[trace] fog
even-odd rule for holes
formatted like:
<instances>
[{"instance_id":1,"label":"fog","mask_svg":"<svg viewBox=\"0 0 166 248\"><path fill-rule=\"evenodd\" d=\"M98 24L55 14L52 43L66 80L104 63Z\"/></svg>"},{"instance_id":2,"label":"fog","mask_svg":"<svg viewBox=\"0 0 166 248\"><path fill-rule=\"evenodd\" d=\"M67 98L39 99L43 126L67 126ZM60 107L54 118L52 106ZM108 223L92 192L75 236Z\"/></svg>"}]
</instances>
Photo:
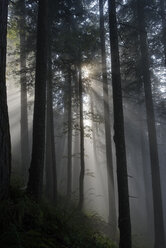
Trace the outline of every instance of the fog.
<instances>
[{"instance_id":1,"label":"fog","mask_svg":"<svg viewBox=\"0 0 166 248\"><path fill-rule=\"evenodd\" d=\"M128 170L129 192L131 214L133 238L140 246L143 239L145 244L153 245L153 214L150 164L147 132L145 112L144 108L126 99L124 102L126 145ZM86 213L98 216L109 225L109 211L108 188L108 182L105 145L103 115L103 106L102 97L100 93L102 89L102 82L90 79L93 86L90 95L87 92L84 98L84 111L90 114L85 114L84 120L85 136L85 169L84 192L85 197L84 204L84 209ZM21 169L20 146L20 87L10 79L8 82L8 104L10 124L12 148L12 174L18 178ZM65 123L65 112L58 113L55 106L54 115L54 120L56 152L58 187L58 192L65 197L67 189L67 135L64 129ZM79 134L78 130L73 129L72 134L72 200L77 203L79 196L80 153L79 148ZM165 180L165 137L165 125L164 120L160 119L157 126L159 155L163 197L164 223L166 228L166 213L165 208L166 201L164 196ZM28 112L29 139L32 140L32 123L33 109L31 105ZM114 178L115 186L115 193L117 190L116 165L115 148L113 143ZM118 207L118 196L116 192L116 206ZM32 103L33 95L29 99L30 104ZM111 109L111 119L113 115ZM31 141L29 147L31 150ZM96 121L94 121L96 115Z\"/></svg>"},{"instance_id":2,"label":"fog","mask_svg":"<svg viewBox=\"0 0 166 248\"><path fill-rule=\"evenodd\" d=\"M33 196L37 202L43 197L57 206L58 202L63 202L65 209L69 208L72 204L88 216L96 217L96 232L99 230L117 244L130 239L130 220L131 222L131 236L133 248L165 248L164 246L158 247L160 238L164 240L166 236L166 198L165 194L166 182L166 118L165 111L166 89L166 71L164 62L166 54L166 46L161 37L163 21L162 17L150 16L149 11L151 5L143 6L145 18L141 14L137 0L137 8L132 6L131 1L120 1L114 12L110 12L109 5L101 0L100 12L97 1L84 1L79 4L75 1L63 1L57 4L52 3L52 7L50 20L46 20L48 14L43 14L41 19L46 21L45 25L40 26L41 22L36 20L37 15L38 3L24 2L24 8L18 1L9 7L7 43L7 99L10 127L12 162L11 181L19 185L20 189ZM158 14L160 7L160 1L155 1L152 5ZM112 16L116 19L117 13L117 22L113 23ZM122 248L132 248L125 246L118 246ZM162 229L162 220L165 225Z\"/></svg>"}]
</instances>

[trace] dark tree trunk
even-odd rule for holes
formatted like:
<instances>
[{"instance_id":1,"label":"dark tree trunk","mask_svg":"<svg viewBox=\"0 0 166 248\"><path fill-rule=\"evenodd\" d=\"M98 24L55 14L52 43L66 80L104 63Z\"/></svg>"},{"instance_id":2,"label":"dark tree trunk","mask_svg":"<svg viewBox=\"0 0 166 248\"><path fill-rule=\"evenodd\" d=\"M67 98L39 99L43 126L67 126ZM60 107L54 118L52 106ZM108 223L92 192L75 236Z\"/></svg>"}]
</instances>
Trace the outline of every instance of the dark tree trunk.
<instances>
[{"instance_id":1,"label":"dark tree trunk","mask_svg":"<svg viewBox=\"0 0 166 248\"><path fill-rule=\"evenodd\" d=\"M164 48L164 57L165 67L166 65L166 19L165 4L165 0L160 0L161 15L162 25L162 41Z\"/></svg>"},{"instance_id":2,"label":"dark tree trunk","mask_svg":"<svg viewBox=\"0 0 166 248\"><path fill-rule=\"evenodd\" d=\"M53 87L52 66L52 46L51 42L52 32L52 21L53 15L52 13L51 2L49 2L49 12L50 14L48 20L49 37L48 40L48 69L47 90L47 101L46 128L46 187L48 191L49 197L51 199L55 202L57 202L57 174L56 157L55 144L54 125L54 121L53 100Z\"/></svg>"},{"instance_id":3,"label":"dark tree trunk","mask_svg":"<svg viewBox=\"0 0 166 248\"><path fill-rule=\"evenodd\" d=\"M51 200L52 200L53 190L52 171L51 167L52 163L51 150L51 140L50 123L49 109L48 104L48 87L47 88L47 104L46 121L46 147L45 164L46 182L46 197Z\"/></svg>"},{"instance_id":4,"label":"dark tree trunk","mask_svg":"<svg viewBox=\"0 0 166 248\"><path fill-rule=\"evenodd\" d=\"M38 16L37 39L36 67L35 90L34 116L33 123L33 135L32 154L32 158L29 173L29 179L28 183L27 192L36 200L40 200L42 194L43 178L44 161L45 141L45 119L46 97L46 89L47 67L47 39L48 17L48 0L39 0Z\"/></svg>"},{"instance_id":5,"label":"dark tree trunk","mask_svg":"<svg viewBox=\"0 0 166 248\"><path fill-rule=\"evenodd\" d=\"M152 94L150 74L149 65L148 53L147 42L147 35L145 27L144 12L144 1L137 0L138 28L139 26L140 49L141 53L142 65L142 72L144 84L145 98L147 121L149 141L150 157L151 162L152 182L153 201L154 213L154 219L155 241L155 248L165 248L165 238L164 231L163 214L162 199L161 192L160 173L159 164L158 151L155 121Z\"/></svg>"},{"instance_id":6,"label":"dark tree trunk","mask_svg":"<svg viewBox=\"0 0 166 248\"><path fill-rule=\"evenodd\" d=\"M119 248L131 248L131 233L130 210L129 201L128 178L127 172L126 151L125 143L124 126L124 121L123 112L122 95L121 82L120 65L119 56L118 39L117 28L116 11L115 0L108 0L109 8L109 13L110 35L111 56L112 78L113 95L114 113L114 138L116 150L117 173L118 189L119 211L119 219L120 239L120 243Z\"/></svg>"},{"instance_id":7,"label":"dark tree trunk","mask_svg":"<svg viewBox=\"0 0 166 248\"><path fill-rule=\"evenodd\" d=\"M84 131L83 114L83 89L82 80L81 63L78 68L79 74L79 103L80 127L80 163L81 169L80 169L79 186L79 201L78 205L79 209L81 209L83 208L84 198L84 180L85 170L84 153Z\"/></svg>"},{"instance_id":8,"label":"dark tree trunk","mask_svg":"<svg viewBox=\"0 0 166 248\"><path fill-rule=\"evenodd\" d=\"M116 219L116 215L115 196L114 185L113 166L112 151L111 130L110 114L109 103L108 89L107 70L106 60L105 41L104 23L103 6L104 2L103 0L99 0L100 18L100 35L101 45L102 65L102 70L103 86L103 90L104 110L104 116L105 132L106 152L107 167L108 181L108 188L109 208L109 221L111 229L111 236L114 241L116 237L116 224L117 226Z\"/></svg>"},{"instance_id":9,"label":"dark tree trunk","mask_svg":"<svg viewBox=\"0 0 166 248\"><path fill-rule=\"evenodd\" d=\"M25 22L25 3L24 1L20 1L20 11L21 9L20 18L20 75L21 95L21 159L22 175L25 181L26 181L28 173L29 161L30 157L29 148L28 127L28 122L27 103L27 91L26 72L26 47Z\"/></svg>"},{"instance_id":10,"label":"dark tree trunk","mask_svg":"<svg viewBox=\"0 0 166 248\"><path fill-rule=\"evenodd\" d=\"M73 192L77 192L78 194L77 190L79 189L79 177L80 169L78 165L80 160L77 154L79 153L80 135L78 128L79 126L79 108L78 104L79 100L78 98L79 94L79 87L78 80L77 69L75 65L72 72L73 84L73 103L74 101L73 110L73 124L72 122L73 128L73 152L74 150L72 162L73 167L72 184ZM74 197L75 195L75 193L74 193Z\"/></svg>"},{"instance_id":11,"label":"dark tree trunk","mask_svg":"<svg viewBox=\"0 0 166 248\"><path fill-rule=\"evenodd\" d=\"M7 104L6 83L6 45L7 25L8 5L8 1L6 0L1 0L0 3L0 201L8 196L10 179L11 161L11 148L10 137L9 124L8 109Z\"/></svg>"},{"instance_id":12,"label":"dark tree trunk","mask_svg":"<svg viewBox=\"0 0 166 248\"><path fill-rule=\"evenodd\" d=\"M47 131L46 135L47 139L46 146L46 170L48 166L49 168L49 176L47 179L48 181L52 181L52 185L50 186L52 187L51 192L51 199L56 202L57 200L57 181L56 162L55 144L54 135L54 123L53 104L53 94L52 75L52 67L51 56L51 52L49 52L48 65L48 72L47 91ZM51 50L51 47L48 49Z\"/></svg>"},{"instance_id":13,"label":"dark tree trunk","mask_svg":"<svg viewBox=\"0 0 166 248\"><path fill-rule=\"evenodd\" d=\"M72 186L72 87L71 82L72 84L71 72L71 68L68 68L68 161L67 178L67 197L70 201L71 198Z\"/></svg>"}]
</instances>

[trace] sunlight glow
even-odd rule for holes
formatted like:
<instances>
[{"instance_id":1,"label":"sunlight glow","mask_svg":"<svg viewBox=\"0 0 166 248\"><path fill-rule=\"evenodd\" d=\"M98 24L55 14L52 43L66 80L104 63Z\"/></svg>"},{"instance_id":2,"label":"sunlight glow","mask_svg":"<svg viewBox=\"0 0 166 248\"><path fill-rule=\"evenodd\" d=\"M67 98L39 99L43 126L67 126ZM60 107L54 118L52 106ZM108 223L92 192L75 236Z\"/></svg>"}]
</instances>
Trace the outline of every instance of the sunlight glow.
<instances>
[{"instance_id":1,"label":"sunlight glow","mask_svg":"<svg viewBox=\"0 0 166 248\"><path fill-rule=\"evenodd\" d=\"M84 112L85 110L84 119L84 126L87 127L85 126L91 127L92 125L92 119L91 121L90 117L88 113L90 112L90 99L89 95L85 95L84 98Z\"/></svg>"},{"instance_id":2,"label":"sunlight glow","mask_svg":"<svg viewBox=\"0 0 166 248\"><path fill-rule=\"evenodd\" d=\"M86 126L91 127L92 125L91 120L89 119L84 119L84 126Z\"/></svg>"},{"instance_id":3,"label":"sunlight glow","mask_svg":"<svg viewBox=\"0 0 166 248\"><path fill-rule=\"evenodd\" d=\"M88 78L90 77L91 71L89 66L83 66L82 69L83 78L87 79Z\"/></svg>"},{"instance_id":4,"label":"sunlight glow","mask_svg":"<svg viewBox=\"0 0 166 248\"><path fill-rule=\"evenodd\" d=\"M164 99L166 96L166 82L165 84L166 80L166 71L165 67L160 67L156 69L155 68L154 73L157 77L160 83L159 89L161 93L164 93L163 96Z\"/></svg>"}]
</instances>

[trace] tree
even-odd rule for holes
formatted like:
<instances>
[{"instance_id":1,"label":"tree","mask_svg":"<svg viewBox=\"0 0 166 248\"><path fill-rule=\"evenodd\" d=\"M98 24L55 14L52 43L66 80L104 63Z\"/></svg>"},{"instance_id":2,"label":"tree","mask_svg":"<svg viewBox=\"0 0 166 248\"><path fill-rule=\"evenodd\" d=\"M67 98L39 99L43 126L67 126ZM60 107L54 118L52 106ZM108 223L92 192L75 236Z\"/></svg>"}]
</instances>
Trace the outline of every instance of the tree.
<instances>
[{"instance_id":1,"label":"tree","mask_svg":"<svg viewBox=\"0 0 166 248\"><path fill-rule=\"evenodd\" d=\"M161 192L160 173L159 164L158 151L156 131L155 123L155 119L153 103L152 95L151 82L149 66L148 52L147 39L147 35L145 27L144 10L145 5L143 0L137 0L137 11L138 23L139 33L140 47L142 66L142 73L144 86L145 96L145 100L147 119L148 132L151 167L152 177L152 188L153 196L154 218L155 240L154 248L159 248L157 247L164 248L165 246L165 238L164 231L163 214L162 199Z\"/></svg>"},{"instance_id":2,"label":"tree","mask_svg":"<svg viewBox=\"0 0 166 248\"><path fill-rule=\"evenodd\" d=\"M19 30L20 28L19 36L20 34L20 75L21 95L21 158L22 174L24 178L25 180L26 178L29 165L28 166L30 156L29 151L29 146L28 127L28 122L27 103L27 93L26 64L26 28L25 17L26 19L25 10L25 1L20 1L17 3L17 7L19 7L20 11Z\"/></svg>"},{"instance_id":3,"label":"tree","mask_svg":"<svg viewBox=\"0 0 166 248\"><path fill-rule=\"evenodd\" d=\"M46 90L47 68L47 49L48 41L47 43L48 11L48 0L40 0L38 4L38 16L37 37L37 41L36 64L35 90L34 114L33 125L33 137L32 152L32 156L30 168L29 173L29 179L27 189L27 193L31 195L36 201L40 200L42 194L43 178L44 161L45 141L45 119L46 97Z\"/></svg>"},{"instance_id":4,"label":"tree","mask_svg":"<svg viewBox=\"0 0 166 248\"><path fill-rule=\"evenodd\" d=\"M80 163L81 167L80 171L79 186L79 201L78 205L79 209L81 209L83 208L84 198L84 183L85 169L84 152L84 131L83 114L83 89L82 76L81 65L81 61L79 65L78 66L79 78L78 82L79 84L79 109L80 127Z\"/></svg>"},{"instance_id":5,"label":"tree","mask_svg":"<svg viewBox=\"0 0 166 248\"><path fill-rule=\"evenodd\" d=\"M107 68L106 61L105 40L104 23L103 6L104 2L103 0L99 0L100 20L100 35L101 45L102 65L102 70L103 88L103 92L104 112L104 116L105 132L106 152L107 165L108 181L108 187L109 207L109 222L111 226L111 234L113 239L115 239L116 235L116 216L115 195L114 187L113 166L112 151L111 130L110 113L109 102L108 89Z\"/></svg>"},{"instance_id":6,"label":"tree","mask_svg":"<svg viewBox=\"0 0 166 248\"><path fill-rule=\"evenodd\" d=\"M118 187L119 214L120 243L119 246L121 248L131 248L131 231L130 212L129 202L128 179L127 169L126 154L125 141L124 128L124 121L123 112L122 97L121 80L120 65L119 56L118 39L117 28L116 11L115 0L108 0L109 14L109 27L110 35L111 57L112 79L113 94L114 114L114 138L116 150L117 175Z\"/></svg>"},{"instance_id":7,"label":"tree","mask_svg":"<svg viewBox=\"0 0 166 248\"><path fill-rule=\"evenodd\" d=\"M54 136L54 123L53 104L53 90L52 73L51 46L49 43L49 48L48 69L47 92L47 101L46 128L46 174L47 176L46 181L48 188L49 195L51 199L55 202L57 201L57 180L56 161L55 143Z\"/></svg>"},{"instance_id":8,"label":"tree","mask_svg":"<svg viewBox=\"0 0 166 248\"><path fill-rule=\"evenodd\" d=\"M69 200L71 198L72 188L72 84L71 69L69 65L68 72L67 71L68 75L68 161L67 178L67 196Z\"/></svg>"},{"instance_id":9,"label":"tree","mask_svg":"<svg viewBox=\"0 0 166 248\"><path fill-rule=\"evenodd\" d=\"M0 1L0 148L1 146L0 153L0 201L8 196L10 179L11 161L11 152L10 135L9 124L8 109L7 105L6 84L6 44L7 26L8 6L8 2L7 0L4 0Z\"/></svg>"},{"instance_id":10,"label":"tree","mask_svg":"<svg viewBox=\"0 0 166 248\"><path fill-rule=\"evenodd\" d=\"M53 81L52 60L52 24L54 9L53 2L49 1L49 9L48 28L49 32L48 45L48 67L47 88L47 97L46 102L47 100L46 117L46 157L45 161L46 161L45 165L46 169L46 189L49 197L55 202L57 201L57 171L56 164L57 166L56 159L55 143L54 126L54 121L53 100Z\"/></svg>"},{"instance_id":11,"label":"tree","mask_svg":"<svg viewBox=\"0 0 166 248\"><path fill-rule=\"evenodd\" d=\"M166 19L165 14L166 16L165 9L165 0L160 0L161 17L162 25L162 41L164 48L164 55L165 67L166 65Z\"/></svg>"}]
</instances>

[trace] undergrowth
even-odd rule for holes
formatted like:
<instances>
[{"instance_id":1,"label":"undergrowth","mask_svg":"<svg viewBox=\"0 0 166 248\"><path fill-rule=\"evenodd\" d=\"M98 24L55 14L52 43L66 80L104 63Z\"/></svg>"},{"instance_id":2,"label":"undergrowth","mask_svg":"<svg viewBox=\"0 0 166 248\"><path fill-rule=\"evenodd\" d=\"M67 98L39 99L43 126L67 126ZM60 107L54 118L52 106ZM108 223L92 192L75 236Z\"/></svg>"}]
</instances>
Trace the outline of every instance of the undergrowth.
<instances>
[{"instance_id":1,"label":"undergrowth","mask_svg":"<svg viewBox=\"0 0 166 248\"><path fill-rule=\"evenodd\" d=\"M11 190L10 199L1 202L0 207L0 247L7 248L114 248L116 247L110 240L94 230L92 226L92 222L91 218L87 216L74 207L68 208L56 207L45 201L38 204L27 197L26 194L17 187L12 187Z\"/></svg>"}]
</instances>

